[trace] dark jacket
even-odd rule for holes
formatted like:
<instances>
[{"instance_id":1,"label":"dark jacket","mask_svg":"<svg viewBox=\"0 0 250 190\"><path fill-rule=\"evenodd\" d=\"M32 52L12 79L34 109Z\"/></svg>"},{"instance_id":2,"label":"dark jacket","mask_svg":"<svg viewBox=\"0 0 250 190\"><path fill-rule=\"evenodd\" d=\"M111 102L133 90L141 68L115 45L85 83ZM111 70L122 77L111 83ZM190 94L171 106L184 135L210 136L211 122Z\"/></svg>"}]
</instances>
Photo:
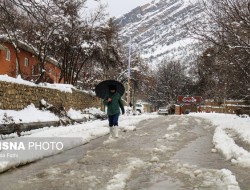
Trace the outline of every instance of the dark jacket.
<instances>
[{"instance_id":1,"label":"dark jacket","mask_svg":"<svg viewBox=\"0 0 250 190\"><path fill-rule=\"evenodd\" d=\"M107 112L107 113L110 117L110 115L120 114L120 108L121 108L123 115L125 111L124 112L124 107L122 102L120 94L117 92L113 94L111 93L105 97L104 101L103 101L106 106L108 107ZM111 98L112 100L111 102L107 102L108 98Z\"/></svg>"}]
</instances>

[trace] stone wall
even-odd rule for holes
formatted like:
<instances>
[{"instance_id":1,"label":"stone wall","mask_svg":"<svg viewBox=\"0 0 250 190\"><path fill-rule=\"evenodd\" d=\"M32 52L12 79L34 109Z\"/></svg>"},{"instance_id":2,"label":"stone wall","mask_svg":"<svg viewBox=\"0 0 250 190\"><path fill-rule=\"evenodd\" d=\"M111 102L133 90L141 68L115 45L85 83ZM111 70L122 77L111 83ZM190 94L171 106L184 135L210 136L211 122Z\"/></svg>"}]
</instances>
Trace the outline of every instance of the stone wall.
<instances>
[{"instance_id":1,"label":"stone wall","mask_svg":"<svg viewBox=\"0 0 250 190\"><path fill-rule=\"evenodd\" d=\"M62 105L67 110L71 108L78 110L87 108L92 107L100 107L100 100L97 98L81 91L76 90L72 89L72 93L59 91L59 90L42 87L30 86L24 85L22 84L12 83L0 81L0 109L5 109L18 110L22 109L26 107L32 103L37 107L39 107L39 103L42 98L49 103L53 105L58 105L56 106Z\"/></svg>"},{"instance_id":2,"label":"stone wall","mask_svg":"<svg viewBox=\"0 0 250 190\"><path fill-rule=\"evenodd\" d=\"M206 100L205 103L206 104L202 106L202 111L206 112L225 113L234 114L236 110L241 109L243 109L250 110L250 105L247 105L246 102L239 100L225 100L225 102L221 101L222 102L216 102L212 100Z\"/></svg>"}]
</instances>

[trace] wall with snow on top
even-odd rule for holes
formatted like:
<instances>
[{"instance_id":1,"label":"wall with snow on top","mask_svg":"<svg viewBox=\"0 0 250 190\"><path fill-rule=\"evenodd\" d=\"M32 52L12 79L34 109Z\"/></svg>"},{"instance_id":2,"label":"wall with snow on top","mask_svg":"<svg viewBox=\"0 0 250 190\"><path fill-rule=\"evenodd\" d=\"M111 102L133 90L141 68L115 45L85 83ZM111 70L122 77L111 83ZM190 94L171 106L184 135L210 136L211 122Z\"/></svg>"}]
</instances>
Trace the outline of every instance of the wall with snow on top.
<instances>
[{"instance_id":1,"label":"wall with snow on top","mask_svg":"<svg viewBox=\"0 0 250 190\"><path fill-rule=\"evenodd\" d=\"M49 86L43 87L27 81L19 80L6 76L0 76L0 109L7 110L20 110L26 107L31 104L35 104L35 108L40 106L40 100L44 99L44 100L50 104L58 106L63 106L67 111L71 108L78 110L87 108L92 107L99 107L99 101L96 97L85 92L80 91L76 89L69 85L59 85L53 84Z\"/></svg>"}]
</instances>

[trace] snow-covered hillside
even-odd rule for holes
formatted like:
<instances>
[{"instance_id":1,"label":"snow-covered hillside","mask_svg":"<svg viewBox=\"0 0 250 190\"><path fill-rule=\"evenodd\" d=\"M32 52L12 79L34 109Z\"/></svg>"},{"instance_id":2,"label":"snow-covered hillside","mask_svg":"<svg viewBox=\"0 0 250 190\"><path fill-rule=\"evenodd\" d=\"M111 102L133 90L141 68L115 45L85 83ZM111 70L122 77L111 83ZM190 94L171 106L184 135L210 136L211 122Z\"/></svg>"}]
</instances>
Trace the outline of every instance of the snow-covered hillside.
<instances>
[{"instance_id":1,"label":"snow-covered hillside","mask_svg":"<svg viewBox=\"0 0 250 190\"><path fill-rule=\"evenodd\" d=\"M136 8L130 12L115 20L115 21L121 28L120 35L126 44L129 40L129 36L133 38L132 45L132 49L139 49L143 57L149 60L149 63L157 64L164 58L171 60L179 60L183 63L190 63L193 59L193 55L197 55L201 48L194 39L189 36L185 25L196 18L202 16L202 10L201 5L198 0L155 0L150 3Z\"/></svg>"}]
</instances>

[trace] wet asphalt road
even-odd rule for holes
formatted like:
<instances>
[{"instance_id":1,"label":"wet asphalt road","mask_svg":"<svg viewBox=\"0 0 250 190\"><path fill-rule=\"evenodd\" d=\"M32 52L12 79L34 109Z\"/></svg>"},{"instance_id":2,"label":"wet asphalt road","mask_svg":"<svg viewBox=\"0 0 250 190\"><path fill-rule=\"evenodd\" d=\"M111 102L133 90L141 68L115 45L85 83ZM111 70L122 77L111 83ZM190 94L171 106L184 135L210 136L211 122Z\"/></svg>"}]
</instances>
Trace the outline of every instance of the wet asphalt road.
<instances>
[{"instance_id":1,"label":"wet asphalt road","mask_svg":"<svg viewBox=\"0 0 250 190\"><path fill-rule=\"evenodd\" d=\"M214 128L208 121L198 118L186 116L160 116L159 118L141 122L137 127L137 131L120 132L120 138L113 140L109 140L108 137L103 137L90 142L89 144L78 147L61 154L51 157L42 160L17 169L14 169L0 175L1 190L15 190L19 189L32 190L46 190L50 189L55 190L106 190L118 189L135 190L187 190L191 189L202 190L225 190L237 187L233 185L229 187L220 169L229 169L235 175L241 189L246 190L250 190L250 175L247 169L237 167L233 166L218 153L211 153L213 147L212 140Z\"/></svg>"}]
</instances>

